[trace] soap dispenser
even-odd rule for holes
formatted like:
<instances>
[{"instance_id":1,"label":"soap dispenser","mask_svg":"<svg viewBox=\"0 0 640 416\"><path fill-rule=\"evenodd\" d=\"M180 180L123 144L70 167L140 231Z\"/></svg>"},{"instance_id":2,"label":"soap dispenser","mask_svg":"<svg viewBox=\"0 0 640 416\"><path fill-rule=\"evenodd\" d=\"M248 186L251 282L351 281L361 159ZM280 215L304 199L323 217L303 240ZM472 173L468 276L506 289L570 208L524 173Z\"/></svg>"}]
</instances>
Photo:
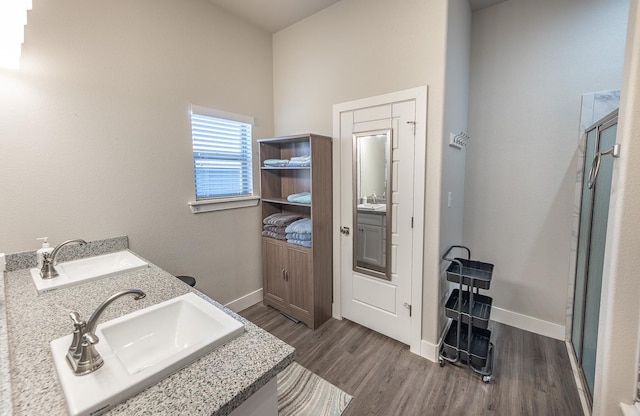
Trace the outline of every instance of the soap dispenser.
<instances>
[{"instance_id":1,"label":"soap dispenser","mask_svg":"<svg viewBox=\"0 0 640 416\"><path fill-rule=\"evenodd\" d=\"M37 238L37 240L41 240L43 241L42 246L41 248L37 250L36 255L37 253L37 268L41 269L43 266L43 262L44 254L47 253L51 254L51 253L54 249L52 248L48 242L48 237L44 237L40 238Z\"/></svg>"}]
</instances>

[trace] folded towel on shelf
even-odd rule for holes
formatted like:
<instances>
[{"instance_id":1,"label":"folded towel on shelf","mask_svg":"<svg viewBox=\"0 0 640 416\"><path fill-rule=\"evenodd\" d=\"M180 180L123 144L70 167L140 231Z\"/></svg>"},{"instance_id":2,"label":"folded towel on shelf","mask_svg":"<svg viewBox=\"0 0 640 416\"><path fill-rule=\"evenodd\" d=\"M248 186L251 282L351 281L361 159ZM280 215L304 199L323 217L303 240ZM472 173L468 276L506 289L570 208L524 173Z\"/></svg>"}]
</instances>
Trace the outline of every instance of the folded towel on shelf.
<instances>
[{"instance_id":1,"label":"folded towel on shelf","mask_svg":"<svg viewBox=\"0 0 640 416\"><path fill-rule=\"evenodd\" d=\"M299 233L293 232L295 233L286 233L286 236L287 240L294 240L311 241L311 233Z\"/></svg>"},{"instance_id":2,"label":"folded towel on shelf","mask_svg":"<svg viewBox=\"0 0 640 416\"><path fill-rule=\"evenodd\" d=\"M268 159L263 162L264 166L271 167L277 167L288 166L289 162L289 160L283 159Z\"/></svg>"},{"instance_id":3,"label":"folded towel on shelf","mask_svg":"<svg viewBox=\"0 0 640 416\"><path fill-rule=\"evenodd\" d=\"M307 156L302 156L292 157L289 162L288 165L290 167L305 167L310 166L311 162L311 158L308 154Z\"/></svg>"},{"instance_id":4,"label":"folded towel on shelf","mask_svg":"<svg viewBox=\"0 0 640 416\"><path fill-rule=\"evenodd\" d=\"M282 226L270 225L266 224L262 227L264 231L268 231L284 235L286 234L286 227Z\"/></svg>"},{"instance_id":5,"label":"folded towel on shelf","mask_svg":"<svg viewBox=\"0 0 640 416\"><path fill-rule=\"evenodd\" d=\"M293 244L306 247L309 248L312 246L311 241L301 240L294 240L286 239L287 243Z\"/></svg>"},{"instance_id":6,"label":"folded towel on shelf","mask_svg":"<svg viewBox=\"0 0 640 416\"><path fill-rule=\"evenodd\" d=\"M311 196L310 192L303 192L301 193L292 194L286 197L289 202L291 202L306 204L311 204Z\"/></svg>"},{"instance_id":7,"label":"folded towel on shelf","mask_svg":"<svg viewBox=\"0 0 640 416\"><path fill-rule=\"evenodd\" d=\"M312 228L311 219L309 218L304 218L296 221L287 226L286 231L288 233L311 233Z\"/></svg>"},{"instance_id":8,"label":"folded towel on shelf","mask_svg":"<svg viewBox=\"0 0 640 416\"><path fill-rule=\"evenodd\" d=\"M264 230L266 231L262 231L262 235L268 237L280 240L286 240L286 239L285 235L278 233L273 232Z\"/></svg>"},{"instance_id":9,"label":"folded towel on shelf","mask_svg":"<svg viewBox=\"0 0 640 416\"><path fill-rule=\"evenodd\" d=\"M285 227L302 218L304 218L301 215L291 214L276 213L267 217L263 220L263 224L269 225L273 225L281 227Z\"/></svg>"}]
</instances>

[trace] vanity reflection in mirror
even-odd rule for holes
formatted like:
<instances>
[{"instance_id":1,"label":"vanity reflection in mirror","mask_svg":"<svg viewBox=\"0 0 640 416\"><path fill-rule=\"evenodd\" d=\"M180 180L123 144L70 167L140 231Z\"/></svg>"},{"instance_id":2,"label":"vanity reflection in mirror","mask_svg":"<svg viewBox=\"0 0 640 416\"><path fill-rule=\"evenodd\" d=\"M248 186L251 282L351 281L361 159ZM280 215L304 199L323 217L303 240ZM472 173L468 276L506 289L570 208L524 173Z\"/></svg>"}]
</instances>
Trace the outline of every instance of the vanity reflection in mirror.
<instances>
[{"instance_id":1,"label":"vanity reflection in mirror","mask_svg":"<svg viewBox=\"0 0 640 416\"><path fill-rule=\"evenodd\" d=\"M387 191L387 185L391 183L391 130L385 130L356 133L353 135L354 143L354 181L353 188L354 192L353 205L354 222L356 230L354 237L353 270L358 272L387 280L391 280L390 267L390 237L391 227L386 226L391 223L390 219L391 211L391 196Z\"/></svg>"}]
</instances>

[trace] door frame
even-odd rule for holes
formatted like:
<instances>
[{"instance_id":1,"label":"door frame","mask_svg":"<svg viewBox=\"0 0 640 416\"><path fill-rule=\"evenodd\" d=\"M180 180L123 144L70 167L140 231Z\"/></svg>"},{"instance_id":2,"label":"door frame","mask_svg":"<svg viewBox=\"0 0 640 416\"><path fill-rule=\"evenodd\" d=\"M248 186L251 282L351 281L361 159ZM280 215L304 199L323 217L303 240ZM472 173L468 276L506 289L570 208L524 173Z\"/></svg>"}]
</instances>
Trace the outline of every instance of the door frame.
<instances>
[{"instance_id":1,"label":"door frame","mask_svg":"<svg viewBox=\"0 0 640 416\"><path fill-rule=\"evenodd\" d=\"M409 340L410 352L421 355L422 324L423 318L422 309L424 242L426 147L427 117L427 86L413 88L333 105L333 202L333 223L334 228L333 239L333 295L332 316L336 319L342 320L341 299L341 263L342 259L341 246L340 220L341 194L340 190L341 172L341 146L335 144L340 140L340 113L397 102L415 100L416 110L414 166L414 189L413 210L414 216L412 249L411 280L411 318Z\"/></svg>"}]
</instances>

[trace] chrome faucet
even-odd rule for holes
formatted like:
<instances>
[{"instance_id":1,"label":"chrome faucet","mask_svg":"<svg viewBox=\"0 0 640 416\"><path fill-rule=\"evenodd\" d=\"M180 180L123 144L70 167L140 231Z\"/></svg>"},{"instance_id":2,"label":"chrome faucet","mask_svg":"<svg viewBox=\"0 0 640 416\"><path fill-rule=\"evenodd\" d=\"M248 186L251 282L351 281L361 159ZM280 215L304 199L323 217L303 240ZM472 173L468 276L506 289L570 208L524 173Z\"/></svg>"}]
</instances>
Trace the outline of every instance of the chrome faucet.
<instances>
[{"instance_id":1,"label":"chrome faucet","mask_svg":"<svg viewBox=\"0 0 640 416\"><path fill-rule=\"evenodd\" d=\"M100 355L95 349L95 344L99 343L99 338L95 334L97 323L101 315L104 311L112 302L121 297L127 295L133 295L134 300L139 300L147 296L141 289L129 289L117 293L111 296L98 306L86 322L82 320L77 312L71 312L70 317L74 325L73 338L66 357L67 362L73 371L75 375L83 375L88 374L100 368L105 363Z\"/></svg>"},{"instance_id":2,"label":"chrome faucet","mask_svg":"<svg viewBox=\"0 0 640 416\"><path fill-rule=\"evenodd\" d=\"M55 269L55 265L57 262L57 256L61 248L69 244L75 243L83 245L87 244L85 240L79 239L74 239L65 241L56 246L51 253L44 253L43 258L43 264L42 268L40 272L40 276L44 279L48 279L53 278L59 275L58 271Z\"/></svg>"}]
</instances>

